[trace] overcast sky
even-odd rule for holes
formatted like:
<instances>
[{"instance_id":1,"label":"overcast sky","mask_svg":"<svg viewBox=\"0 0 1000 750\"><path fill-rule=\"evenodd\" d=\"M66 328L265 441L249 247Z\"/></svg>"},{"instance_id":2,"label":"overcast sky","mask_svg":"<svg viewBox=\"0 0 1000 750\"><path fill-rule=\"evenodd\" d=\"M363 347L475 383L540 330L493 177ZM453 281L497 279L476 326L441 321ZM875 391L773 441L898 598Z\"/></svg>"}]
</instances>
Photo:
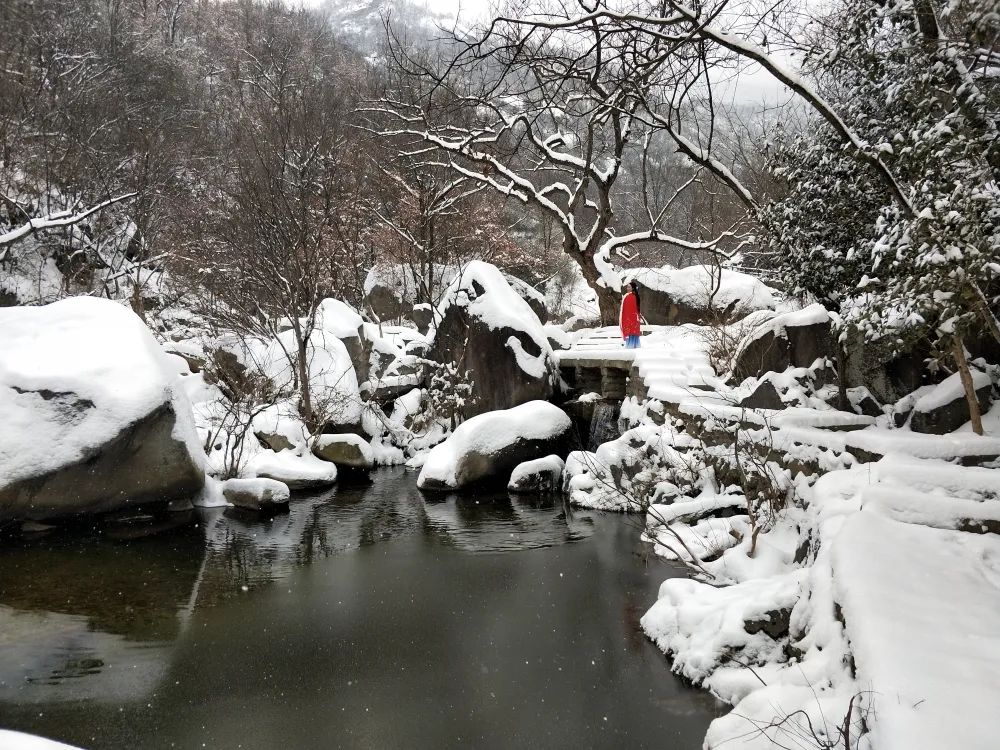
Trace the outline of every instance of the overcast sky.
<instances>
[{"instance_id":1,"label":"overcast sky","mask_svg":"<svg viewBox=\"0 0 1000 750\"><path fill-rule=\"evenodd\" d=\"M741 74L738 80L726 82L717 82L716 93L724 99L729 99L740 104L776 106L788 99L788 92L769 75L756 65ZM424 7L434 15L446 15L451 19L458 19L464 24L470 25L487 18L494 5L494 0L410 0L411 4ZM290 5L312 7L322 7L328 0L285 0ZM334 0L338 5L343 6L367 4L365 0Z\"/></svg>"}]
</instances>

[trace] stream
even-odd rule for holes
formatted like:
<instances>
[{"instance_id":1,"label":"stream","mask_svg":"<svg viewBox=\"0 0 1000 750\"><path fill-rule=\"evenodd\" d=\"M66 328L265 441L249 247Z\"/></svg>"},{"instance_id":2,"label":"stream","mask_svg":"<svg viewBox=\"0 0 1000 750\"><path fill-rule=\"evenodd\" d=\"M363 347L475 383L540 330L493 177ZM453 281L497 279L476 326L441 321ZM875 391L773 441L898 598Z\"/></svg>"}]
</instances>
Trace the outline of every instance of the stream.
<instances>
[{"instance_id":1,"label":"stream","mask_svg":"<svg viewBox=\"0 0 1000 750\"><path fill-rule=\"evenodd\" d=\"M416 490L414 473L395 468L374 471L371 482L358 482L292 501L290 513L263 520L220 509L196 510L196 522L152 533L124 524L57 532L33 539L0 541L0 727L31 732L93 750L147 748L231 748L297 750L336 748L650 748L689 750L700 748L708 723L724 709L710 696L673 676L665 656L642 634L638 620L655 599L661 580L684 572L659 560L639 541L634 519L566 508L561 499L516 498L505 493L428 497Z\"/></svg>"}]
</instances>

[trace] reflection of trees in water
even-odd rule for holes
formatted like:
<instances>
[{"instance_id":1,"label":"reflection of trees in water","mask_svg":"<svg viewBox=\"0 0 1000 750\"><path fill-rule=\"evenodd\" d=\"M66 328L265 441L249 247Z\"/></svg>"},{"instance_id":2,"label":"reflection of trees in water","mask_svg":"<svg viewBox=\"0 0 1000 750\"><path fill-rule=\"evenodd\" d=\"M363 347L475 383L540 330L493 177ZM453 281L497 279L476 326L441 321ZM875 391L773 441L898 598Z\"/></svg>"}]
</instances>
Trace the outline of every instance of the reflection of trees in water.
<instances>
[{"instance_id":1,"label":"reflection of trees in water","mask_svg":"<svg viewBox=\"0 0 1000 750\"><path fill-rule=\"evenodd\" d=\"M56 535L49 538L7 544L0 555L0 603L17 610L66 614L85 618L90 628L136 640L154 641L172 639L179 631L178 611L187 602L197 579L202 558L203 540L195 528L190 528L126 543L109 541L101 536Z\"/></svg>"},{"instance_id":2,"label":"reflection of trees in water","mask_svg":"<svg viewBox=\"0 0 1000 750\"><path fill-rule=\"evenodd\" d=\"M374 482L356 483L345 482L333 489L319 494L292 499L288 513L268 518L227 510L210 509L203 513L209 559L199 594L199 606L240 593L242 586L253 587L286 577L296 569L321 559L400 536L425 533L427 525L420 494L415 488L414 476L400 469L383 469L378 472Z\"/></svg>"},{"instance_id":3,"label":"reflection of trees in water","mask_svg":"<svg viewBox=\"0 0 1000 750\"><path fill-rule=\"evenodd\" d=\"M560 496L522 496L509 494L505 492L458 494L425 497L425 506L430 526L436 533L437 540L443 545L476 552L512 551L557 545L585 538L594 532L593 516L588 512L573 511Z\"/></svg>"},{"instance_id":4,"label":"reflection of trees in water","mask_svg":"<svg viewBox=\"0 0 1000 750\"><path fill-rule=\"evenodd\" d=\"M473 551L514 550L553 545L590 535L594 519L563 506L560 498L529 498L489 492L441 498L425 496L415 487L415 474L396 469L378 471L372 484L343 484L328 492L292 500L289 513L267 518L220 509L198 509L198 526L167 530L169 523L156 535L140 538L139 529L125 528L111 541L104 535L65 535L5 547L0 553L0 682L18 688L11 694L0 684L0 701L24 704L87 700L98 706L151 694L168 669L174 644L195 610L206 608L292 574L297 568L365 546L403 537L420 537L440 545Z\"/></svg>"},{"instance_id":5,"label":"reflection of trees in water","mask_svg":"<svg viewBox=\"0 0 1000 750\"><path fill-rule=\"evenodd\" d=\"M413 478L402 475L396 478L386 487L381 487L374 493L373 502L366 506L361 519L360 544L373 544L402 536L427 533L428 519L423 507L422 496L416 488Z\"/></svg>"}]
</instances>

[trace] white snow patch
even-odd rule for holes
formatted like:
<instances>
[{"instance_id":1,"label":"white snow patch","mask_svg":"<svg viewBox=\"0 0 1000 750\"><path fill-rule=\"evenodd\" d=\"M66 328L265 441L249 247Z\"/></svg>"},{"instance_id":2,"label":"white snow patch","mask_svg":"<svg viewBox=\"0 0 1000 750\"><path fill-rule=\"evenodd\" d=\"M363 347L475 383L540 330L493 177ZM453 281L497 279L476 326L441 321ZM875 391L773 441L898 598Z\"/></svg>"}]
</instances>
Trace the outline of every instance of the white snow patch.
<instances>
[{"instance_id":1,"label":"white snow patch","mask_svg":"<svg viewBox=\"0 0 1000 750\"><path fill-rule=\"evenodd\" d=\"M0 750L79 750L73 746L36 736L13 731L0 729Z\"/></svg>"}]
</instances>

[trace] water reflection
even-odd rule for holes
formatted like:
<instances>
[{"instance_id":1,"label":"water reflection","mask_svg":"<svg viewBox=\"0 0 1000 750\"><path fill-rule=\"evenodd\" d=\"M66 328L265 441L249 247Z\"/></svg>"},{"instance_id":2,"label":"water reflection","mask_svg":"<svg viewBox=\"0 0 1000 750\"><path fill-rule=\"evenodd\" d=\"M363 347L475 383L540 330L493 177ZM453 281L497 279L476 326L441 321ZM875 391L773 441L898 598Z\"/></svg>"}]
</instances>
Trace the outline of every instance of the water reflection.
<instances>
[{"instance_id":1,"label":"water reflection","mask_svg":"<svg viewBox=\"0 0 1000 750\"><path fill-rule=\"evenodd\" d=\"M180 528L168 519L151 519L145 524L115 524L83 533L78 529L44 538L11 542L0 554L0 701L87 699L117 701L124 695L149 694L166 668L171 643L179 637L196 608L210 607L284 578L315 561L400 537L421 536L468 551L510 551L556 545L585 538L594 531L591 515L572 512L556 499L532 501L500 495L477 497L426 497L416 489L412 474L399 468L379 470L377 482L358 482L295 500L289 513L267 518L220 509L198 509L196 524ZM131 679L120 679L126 665Z\"/></svg>"},{"instance_id":2,"label":"water reflection","mask_svg":"<svg viewBox=\"0 0 1000 750\"><path fill-rule=\"evenodd\" d=\"M677 687L661 655L641 636L636 623L663 575L648 576L634 556L637 534L618 519L568 509L559 498L535 499L498 495L426 497L416 489L414 474L396 469L374 472L373 480L294 500L289 513L271 518L240 515L219 509L197 511L197 524L175 529L165 519L7 543L0 550L0 725L44 734L86 747L274 747L291 731L290 748L387 745L452 746L456 737L474 738L484 721L502 739L511 721L519 722L521 744L548 738L561 722L566 739L597 730L592 712L604 712L624 692L639 702L614 724L620 735L637 721L649 723L640 706L682 699L680 711L699 733L711 712L700 695ZM479 738L478 746L505 746Z\"/></svg>"},{"instance_id":3,"label":"water reflection","mask_svg":"<svg viewBox=\"0 0 1000 750\"><path fill-rule=\"evenodd\" d=\"M425 508L430 528L443 535L457 548L471 552L497 552L541 548L581 540L591 535L594 530L593 513L573 509L559 496L536 497L532 498L504 494L482 497L455 494L443 498L429 497L425 499Z\"/></svg>"}]
</instances>

